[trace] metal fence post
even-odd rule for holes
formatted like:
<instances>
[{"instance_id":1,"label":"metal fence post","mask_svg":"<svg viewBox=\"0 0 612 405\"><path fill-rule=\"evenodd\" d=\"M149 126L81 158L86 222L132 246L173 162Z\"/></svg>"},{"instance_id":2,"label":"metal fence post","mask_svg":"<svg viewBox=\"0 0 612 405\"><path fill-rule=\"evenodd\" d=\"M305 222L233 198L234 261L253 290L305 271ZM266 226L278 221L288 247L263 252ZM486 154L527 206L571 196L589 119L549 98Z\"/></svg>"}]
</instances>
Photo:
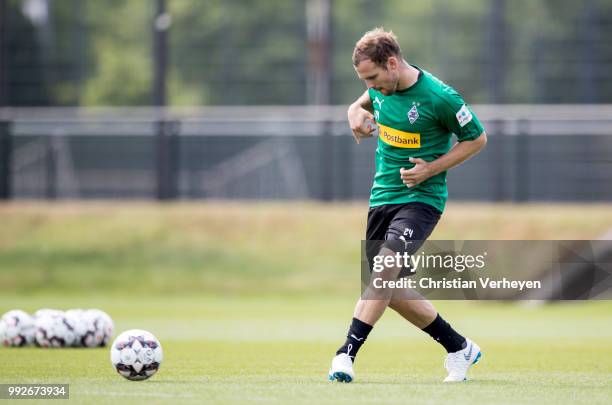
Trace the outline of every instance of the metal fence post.
<instances>
[{"instance_id":1,"label":"metal fence post","mask_svg":"<svg viewBox=\"0 0 612 405\"><path fill-rule=\"evenodd\" d=\"M172 20L170 15L167 11L166 0L155 0L155 15L153 25L153 54L154 74L152 98L153 105L162 107L166 105L167 91L166 85L167 81L168 49L168 32L170 28Z\"/></svg>"},{"instance_id":2,"label":"metal fence post","mask_svg":"<svg viewBox=\"0 0 612 405\"><path fill-rule=\"evenodd\" d=\"M354 172L353 161L353 147L352 143L349 143L349 138L345 136L335 136L337 157L337 167L338 179L341 183L339 187L341 191L340 199L345 200L351 200L353 197L353 190L352 185Z\"/></svg>"},{"instance_id":3,"label":"metal fence post","mask_svg":"<svg viewBox=\"0 0 612 405\"><path fill-rule=\"evenodd\" d=\"M524 202L529 200L530 178L530 159L529 152L530 148L529 141L529 122L524 119L517 122L518 128L518 134L516 137L515 178L516 183L515 190L516 190L515 201L520 202Z\"/></svg>"},{"instance_id":4,"label":"metal fence post","mask_svg":"<svg viewBox=\"0 0 612 405\"><path fill-rule=\"evenodd\" d=\"M320 198L324 201L332 201L334 197L334 145L332 131L332 121L326 120L323 124L323 132L320 137L321 151L320 155L321 181L321 193Z\"/></svg>"},{"instance_id":5,"label":"metal fence post","mask_svg":"<svg viewBox=\"0 0 612 405\"><path fill-rule=\"evenodd\" d=\"M45 187L45 198L49 200L53 200L57 199L57 185L58 181L56 151L55 146L52 137L54 135L46 137L45 148L45 164L46 168L45 172L46 174L45 178L46 182Z\"/></svg>"},{"instance_id":6,"label":"metal fence post","mask_svg":"<svg viewBox=\"0 0 612 405\"><path fill-rule=\"evenodd\" d=\"M505 187L507 182L504 174L505 170L504 147L505 142L504 129L504 121L497 119L490 123L493 129L492 133L493 149L491 154L489 155L492 160L491 164L493 167L494 179L495 180L493 201L503 201L506 197Z\"/></svg>"},{"instance_id":7,"label":"metal fence post","mask_svg":"<svg viewBox=\"0 0 612 405\"><path fill-rule=\"evenodd\" d=\"M488 91L490 103L497 104L503 102L504 94L505 73L506 73L507 34L506 13L507 13L506 0L490 0L490 7L487 18L485 48L487 64L485 65Z\"/></svg>"},{"instance_id":8,"label":"metal fence post","mask_svg":"<svg viewBox=\"0 0 612 405\"><path fill-rule=\"evenodd\" d=\"M7 25L8 21L7 14L8 10L7 8L7 0L0 0L0 107L5 107L9 105L8 94L8 84L9 80L8 75L8 62L9 58L8 53L8 30Z\"/></svg>"},{"instance_id":9,"label":"metal fence post","mask_svg":"<svg viewBox=\"0 0 612 405\"><path fill-rule=\"evenodd\" d=\"M0 200L7 200L11 198L12 194L11 173L12 149L11 126L11 122L7 121L0 121Z\"/></svg>"},{"instance_id":10,"label":"metal fence post","mask_svg":"<svg viewBox=\"0 0 612 405\"><path fill-rule=\"evenodd\" d=\"M180 121L169 121L161 120L156 122L156 147L157 191L157 198L160 200L169 200L176 199L178 195L178 175L179 161L178 134L180 130Z\"/></svg>"}]
</instances>

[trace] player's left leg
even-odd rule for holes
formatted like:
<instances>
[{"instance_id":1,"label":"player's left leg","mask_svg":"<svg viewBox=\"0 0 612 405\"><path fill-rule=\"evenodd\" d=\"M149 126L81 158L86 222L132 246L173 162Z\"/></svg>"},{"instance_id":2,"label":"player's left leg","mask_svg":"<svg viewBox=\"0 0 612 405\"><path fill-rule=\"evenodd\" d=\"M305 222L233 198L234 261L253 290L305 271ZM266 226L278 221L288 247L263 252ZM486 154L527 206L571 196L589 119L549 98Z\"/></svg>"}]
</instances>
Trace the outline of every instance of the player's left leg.
<instances>
[{"instance_id":1,"label":"player's left leg","mask_svg":"<svg viewBox=\"0 0 612 405\"><path fill-rule=\"evenodd\" d=\"M410 322L428 334L437 342L441 344L448 353L445 363L445 367L449 373L444 382L463 381L467 379L467 372L471 366L477 362L481 356L480 348L475 343L459 334L443 319L430 302L413 291L405 290L395 290L389 306ZM391 222L386 236L387 240L399 239L410 242L410 239L416 239L415 245L410 252L414 253L429 236L439 220L440 214L436 209L425 204L414 204L398 212Z\"/></svg>"},{"instance_id":2,"label":"player's left leg","mask_svg":"<svg viewBox=\"0 0 612 405\"><path fill-rule=\"evenodd\" d=\"M479 346L469 339L464 337L453 329L450 324L443 319L428 300L424 299L414 299L414 297L394 297L389 304L389 306L407 320L431 336L434 340L442 345L447 352L447 356L444 365L449 374L443 382L459 382L467 380L467 374L470 367L478 362L482 355Z\"/></svg>"},{"instance_id":3,"label":"player's left leg","mask_svg":"<svg viewBox=\"0 0 612 405\"><path fill-rule=\"evenodd\" d=\"M423 329L432 323L436 318L437 312L431 302L411 292L405 291L396 291L394 294L392 299L389 304L389 307L395 311L405 319L420 329Z\"/></svg>"}]
</instances>

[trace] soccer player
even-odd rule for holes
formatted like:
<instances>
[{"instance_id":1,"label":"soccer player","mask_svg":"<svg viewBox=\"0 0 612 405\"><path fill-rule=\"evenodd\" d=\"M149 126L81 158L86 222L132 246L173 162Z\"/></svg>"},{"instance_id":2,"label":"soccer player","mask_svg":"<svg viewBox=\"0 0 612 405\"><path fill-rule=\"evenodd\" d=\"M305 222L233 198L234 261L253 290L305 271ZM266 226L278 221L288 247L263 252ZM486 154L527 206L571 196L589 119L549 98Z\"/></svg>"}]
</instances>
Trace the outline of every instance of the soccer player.
<instances>
[{"instance_id":1,"label":"soccer player","mask_svg":"<svg viewBox=\"0 0 612 405\"><path fill-rule=\"evenodd\" d=\"M447 197L446 172L479 152L486 144L486 135L483 127L471 109L456 91L426 71L405 61L395 34L377 28L364 34L355 46L352 59L357 76L366 83L367 89L348 109L348 121L357 144L363 138L371 137L378 126L378 146L375 157L376 169L369 204L366 235L366 241L385 241L383 246L373 255L395 255L402 245L410 254L415 252L430 235L444 210ZM408 321L428 334L447 351L445 366L448 372L445 382L466 381L468 369L479 360L481 353L478 345L457 332L441 316L429 301L394 291L374 299L368 299L363 294L357 303L345 343L336 352L329 374L330 381L352 382L355 378L353 363L358 352L388 305ZM391 278L403 277L402 268L391 268ZM366 252L371 267L373 252ZM458 142L452 147L452 134L456 135Z\"/></svg>"}]
</instances>

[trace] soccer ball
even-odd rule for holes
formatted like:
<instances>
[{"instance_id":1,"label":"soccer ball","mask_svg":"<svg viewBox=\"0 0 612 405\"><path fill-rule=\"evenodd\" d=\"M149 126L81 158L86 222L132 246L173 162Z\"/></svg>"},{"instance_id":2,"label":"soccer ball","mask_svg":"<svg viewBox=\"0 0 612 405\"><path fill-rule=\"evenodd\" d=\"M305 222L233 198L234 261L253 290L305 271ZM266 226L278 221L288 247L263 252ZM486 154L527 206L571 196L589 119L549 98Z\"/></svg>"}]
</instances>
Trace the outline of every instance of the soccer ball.
<instances>
[{"instance_id":1,"label":"soccer ball","mask_svg":"<svg viewBox=\"0 0 612 405\"><path fill-rule=\"evenodd\" d=\"M5 346L12 346L19 347L24 346L33 342L35 330L34 319L27 313L21 310L13 310L4 314L0 320L0 341Z\"/></svg>"},{"instance_id":2,"label":"soccer ball","mask_svg":"<svg viewBox=\"0 0 612 405\"><path fill-rule=\"evenodd\" d=\"M73 345L76 339L75 330L75 325L74 320L67 318L62 311L49 310L37 311L38 316L35 323L36 328L35 337L36 346L57 348L62 347L69 347Z\"/></svg>"},{"instance_id":3,"label":"soccer ball","mask_svg":"<svg viewBox=\"0 0 612 405\"><path fill-rule=\"evenodd\" d=\"M97 347L92 343L95 333L95 327L92 320L85 316L86 311L79 309L72 309L66 311L64 315L65 321L72 329L74 336L72 347Z\"/></svg>"},{"instance_id":4,"label":"soccer ball","mask_svg":"<svg viewBox=\"0 0 612 405\"><path fill-rule=\"evenodd\" d=\"M63 324L63 312L52 310L36 311L35 330L35 344L40 347L65 347L65 342L64 336L65 332L65 327Z\"/></svg>"},{"instance_id":5,"label":"soccer ball","mask_svg":"<svg viewBox=\"0 0 612 405\"><path fill-rule=\"evenodd\" d=\"M65 323L70 327L71 331L74 336L72 340L72 347L82 347L81 341L82 335L86 333L85 323L83 319L82 315L84 311L80 309L71 309L66 311L63 315Z\"/></svg>"},{"instance_id":6,"label":"soccer ball","mask_svg":"<svg viewBox=\"0 0 612 405\"><path fill-rule=\"evenodd\" d=\"M109 315L102 311L97 309L81 310L83 309L72 309L65 312L64 316L67 324L71 327L75 336L72 346L77 347L86 347L88 348L105 346L112 336L114 327L113 322Z\"/></svg>"},{"instance_id":7,"label":"soccer ball","mask_svg":"<svg viewBox=\"0 0 612 405\"><path fill-rule=\"evenodd\" d=\"M163 354L161 345L157 338L152 334L143 330L134 329L123 332L112 343L110 356L111 362L119 374L128 379L135 381L148 379L157 372L163 359Z\"/></svg>"},{"instance_id":8,"label":"soccer ball","mask_svg":"<svg viewBox=\"0 0 612 405\"><path fill-rule=\"evenodd\" d=\"M106 346L112 337L114 328L113 322L109 315L98 309L91 309L84 312L82 318L86 324L87 332L83 338L83 345L86 347L101 347Z\"/></svg>"}]
</instances>

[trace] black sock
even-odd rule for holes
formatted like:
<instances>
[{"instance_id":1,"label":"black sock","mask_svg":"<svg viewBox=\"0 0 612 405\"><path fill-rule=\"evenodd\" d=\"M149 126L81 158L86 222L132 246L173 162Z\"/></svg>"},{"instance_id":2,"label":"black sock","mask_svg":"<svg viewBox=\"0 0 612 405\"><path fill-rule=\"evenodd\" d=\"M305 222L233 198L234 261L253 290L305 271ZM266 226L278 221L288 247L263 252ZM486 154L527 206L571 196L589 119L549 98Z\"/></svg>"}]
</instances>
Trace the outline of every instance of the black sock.
<instances>
[{"instance_id":1,"label":"black sock","mask_svg":"<svg viewBox=\"0 0 612 405\"><path fill-rule=\"evenodd\" d=\"M367 324L363 322L356 318L353 318L349 329L347 334L347 338L343 346L339 348L336 354L347 353L353 361L358 351L365 341L373 326Z\"/></svg>"},{"instance_id":2,"label":"black sock","mask_svg":"<svg viewBox=\"0 0 612 405\"><path fill-rule=\"evenodd\" d=\"M422 330L430 335L430 336L444 347L448 353L456 352L465 348L466 340L464 337L459 334L438 314L433 322Z\"/></svg>"}]
</instances>

